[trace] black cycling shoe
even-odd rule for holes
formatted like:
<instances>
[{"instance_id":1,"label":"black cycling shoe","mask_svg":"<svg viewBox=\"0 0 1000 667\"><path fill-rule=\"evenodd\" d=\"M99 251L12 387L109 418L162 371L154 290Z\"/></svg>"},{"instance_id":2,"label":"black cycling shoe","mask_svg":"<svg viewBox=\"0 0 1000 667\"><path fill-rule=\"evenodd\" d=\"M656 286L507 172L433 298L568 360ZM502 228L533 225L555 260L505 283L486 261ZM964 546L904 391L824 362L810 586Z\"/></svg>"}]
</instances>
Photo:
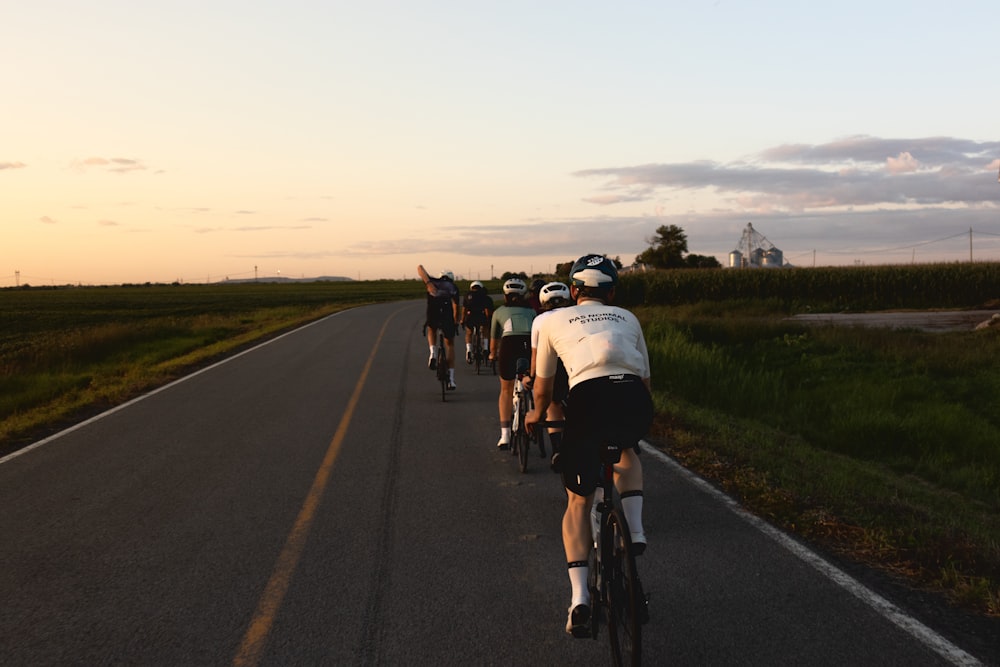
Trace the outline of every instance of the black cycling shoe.
<instances>
[{"instance_id":1,"label":"black cycling shoe","mask_svg":"<svg viewBox=\"0 0 1000 667\"><path fill-rule=\"evenodd\" d=\"M571 608L567 621L566 632L577 638L586 638L591 636L591 622L590 624L591 611L589 606L585 604L581 604Z\"/></svg>"},{"instance_id":2,"label":"black cycling shoe","mask_svg":"<svg viewBox=\"0 0 1000 667\"><path fill-rule=\"evenodd\" d=\"M437 368L437 362L436 357L431 357L429 358L428 365L428 369L434 372Z\"/></svg>"},{"instance_id":3,"label":"black cycling shoe","mask_svg":"<svg viewBox=\"0 0 1000 667\"><path fill-rule=\"evenodd\" d=\"M557 452L552 455L550 462L550 469L555 473L561 472L561 467L560 456L558 452Z\"/></svg>"}]
</instances>

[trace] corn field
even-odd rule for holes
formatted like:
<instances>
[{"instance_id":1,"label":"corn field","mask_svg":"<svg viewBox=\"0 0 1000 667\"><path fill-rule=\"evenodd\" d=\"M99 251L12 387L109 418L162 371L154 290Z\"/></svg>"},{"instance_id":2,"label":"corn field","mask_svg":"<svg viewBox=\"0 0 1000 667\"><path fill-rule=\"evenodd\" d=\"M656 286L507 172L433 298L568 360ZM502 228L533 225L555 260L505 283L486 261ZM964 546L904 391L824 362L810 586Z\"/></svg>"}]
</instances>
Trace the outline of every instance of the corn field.
<instances>
[{"instance_id":1,"label":"corn field","mask_svg":"<svg viewBox=\"0 0 1000 667\"><path fill-rule=\"evenodd\" d=\"M1000 262L775 269L678 269L626 274L622 276L616 302L626 307L642 305L678 305L705 301L764 300L779 303L787 312L904 309L995 307L1000 301Z\"/></svg>"}]
</instances>

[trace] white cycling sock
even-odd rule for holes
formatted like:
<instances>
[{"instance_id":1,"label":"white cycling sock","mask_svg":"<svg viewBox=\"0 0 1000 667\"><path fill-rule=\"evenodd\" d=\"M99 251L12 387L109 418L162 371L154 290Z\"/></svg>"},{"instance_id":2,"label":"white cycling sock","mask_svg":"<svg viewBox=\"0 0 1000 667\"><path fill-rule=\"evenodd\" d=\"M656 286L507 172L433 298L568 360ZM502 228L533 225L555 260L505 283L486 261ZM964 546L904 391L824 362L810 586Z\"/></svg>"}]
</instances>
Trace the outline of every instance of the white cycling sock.
<instances>
[{"instance_id":1,"label":"white cycling sock","mask_svg":"<svg viewBox=\"0 0 1000 667\"><path fill-rule=\"evenodd\" d=\"M429 347L429 352L431 357L435 356L435 346L431 345Z\"/></svg>"},{"instance_id":2,"label":"white cycling sock","mask_svg":"<svg viewBox=\"0 0 1000 667\"><path fill-rule=\"evenodd\" d=\"M466 343L466 348L467 352L471 352L472 350L472 344L470 343Z\"/></svg>"},{"instance_id":3,"label":"white cycling sock","mask_svg":"<svg viewBox=\"0 0 1000 667\"><path fill-rule=\"evenodd\" d=\"M455 372L454 368L450 368L448 369L449 373L449 378L452 384L454 384L454 372Z\"/></svg>"},{"instance_id":4,"label":"white cycling sock","mask_svg":"<svg viewBox=\"0 0 1000 667\"><path fill-rule=\"evenodd\" d=\"M643 496L641 490L637 491L625 492L621 498L621 504L632 535L644 533L642 519Z\"/></svg>"},{"instance_id":5,"label":"white cycling sock","mask_svg":"<svg viewBox=\"0 0 1000 667\"><path fill-rule=\"evenodd\" d=\"M590 600L588 584L589 574L589 566L587 561L578 561L573 563L568 563L568 573L572 588L572 596L571 609L580 604L590 605Z\"/></svg>"}]
</instances>

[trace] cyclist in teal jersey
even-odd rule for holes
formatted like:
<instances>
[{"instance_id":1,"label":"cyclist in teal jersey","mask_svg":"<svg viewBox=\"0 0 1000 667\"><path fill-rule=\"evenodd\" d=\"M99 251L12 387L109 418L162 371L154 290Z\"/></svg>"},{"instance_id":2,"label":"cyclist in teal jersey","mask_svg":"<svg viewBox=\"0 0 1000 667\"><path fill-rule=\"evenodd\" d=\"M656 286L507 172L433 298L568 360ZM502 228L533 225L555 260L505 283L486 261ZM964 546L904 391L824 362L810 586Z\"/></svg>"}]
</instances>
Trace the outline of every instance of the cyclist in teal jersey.
<instances>
[{"instance_id":1,"label":"cyclist in teal jersey","mask_svg":"<svg viewBox=\"0 0 1000 667\"><path fill-rule=\"evenodd\" d=\"M536 313L526 302L528 289L524 281L514 278L506 281L503 286L504 303L493 312L490 336L491 340L489 360L497 362L497 370L500 377L500 390L498 402L501 434L497 444L497 448L504 449L510 446L513 411L513 389L516 376L516 365L519 358L530 360L531 354L530 341L531 325Z\"/></svg>"}]
</instances>

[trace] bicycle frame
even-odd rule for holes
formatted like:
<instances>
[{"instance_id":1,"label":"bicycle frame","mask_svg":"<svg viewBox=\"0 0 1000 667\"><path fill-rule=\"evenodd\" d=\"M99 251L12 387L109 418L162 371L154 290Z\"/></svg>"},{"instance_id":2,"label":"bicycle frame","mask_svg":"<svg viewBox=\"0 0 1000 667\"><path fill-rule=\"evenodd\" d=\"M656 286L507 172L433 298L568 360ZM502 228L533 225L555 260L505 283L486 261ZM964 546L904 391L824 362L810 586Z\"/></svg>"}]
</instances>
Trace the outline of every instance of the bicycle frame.
<instances>
[{"instance_id":1,"label":"bicycle frame","mask_svg":"<svg viewBox=\"0 0 1000 667\"><path fill-rule=\"evenodd\" d=\"M519 457L519 468L522 473L526 472L530 437L525 424L525 417L531 410L533 406L533 394L524 387L524 378L528 375L529 365L529 359L519 358L517 362L513 394L512 435L511 452Z\"/></svg>"}]
</instances>

